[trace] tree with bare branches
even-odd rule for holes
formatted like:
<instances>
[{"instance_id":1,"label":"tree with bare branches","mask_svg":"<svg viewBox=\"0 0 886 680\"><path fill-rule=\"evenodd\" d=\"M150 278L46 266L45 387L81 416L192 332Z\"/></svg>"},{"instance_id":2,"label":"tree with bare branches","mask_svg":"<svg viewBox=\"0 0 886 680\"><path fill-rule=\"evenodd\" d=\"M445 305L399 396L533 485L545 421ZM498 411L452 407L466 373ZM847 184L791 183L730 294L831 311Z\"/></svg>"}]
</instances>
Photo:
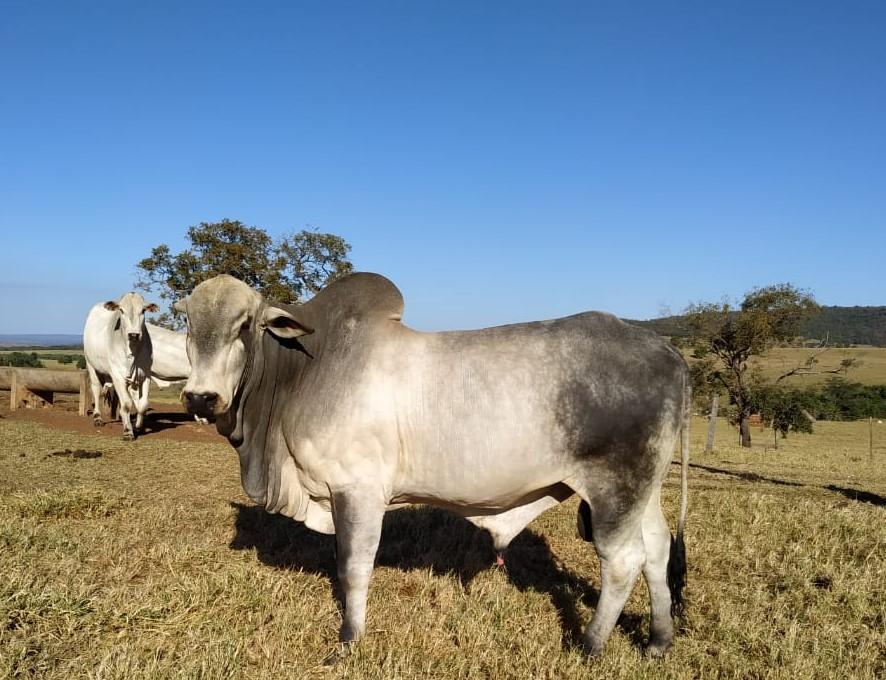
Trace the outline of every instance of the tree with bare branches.
<instances>
[{"instance_id":1,"label":"tree with bare branches","mask_svg":"<svg viewBox=\"0 0 886 680\"><path fill-rule=\"evenodd\" d=\"M818 312L820 308L810 292L785 283L755 289L747 294L738 306L726 301L718 303L693 303L686 310L685 320L690 332L689 340L695 359L692 369L694 384L725 391L735 408L742 446L751 447L749 420L754 406L754 386L760 380L750 372L749 361L753 356L760 356L777 344L789 341L797 336L800 323ZM801 364L786 369L777 379L777 383L792 375L845 372L852 364L851 360L845 360L838 369L824 371L818 368L818 356L827 349L826 341Z\"/></svg>"}]
</instances>

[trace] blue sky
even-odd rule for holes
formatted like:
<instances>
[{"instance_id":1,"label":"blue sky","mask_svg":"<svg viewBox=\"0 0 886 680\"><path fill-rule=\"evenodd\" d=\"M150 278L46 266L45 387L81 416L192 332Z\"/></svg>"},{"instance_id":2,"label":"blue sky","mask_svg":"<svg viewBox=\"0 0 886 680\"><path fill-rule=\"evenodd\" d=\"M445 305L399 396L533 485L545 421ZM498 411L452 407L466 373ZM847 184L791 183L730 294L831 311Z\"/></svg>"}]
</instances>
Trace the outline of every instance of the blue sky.
<instances>
[{"instance_id":1,"label":"blue sky","mask_svg":"<svg viewBox=\"0 0 886 680\"><path fill-rule=\"evenodd\" d=\"M162 241L178 250L188 225L229 217L282 234L308 225L345 236L357 268L387 274L406 294L406 322L423 329L466 328L601 309L643 319L694 301L740 295L754 286L786 281L812 289L822 304L886 304L886 3L878 2L370 2L40 2L9 0L0 5L0 217L5 255L0 274L0 332L79 332L90 305L133 288L136 262Z\"/></svg>"}]
</instances>

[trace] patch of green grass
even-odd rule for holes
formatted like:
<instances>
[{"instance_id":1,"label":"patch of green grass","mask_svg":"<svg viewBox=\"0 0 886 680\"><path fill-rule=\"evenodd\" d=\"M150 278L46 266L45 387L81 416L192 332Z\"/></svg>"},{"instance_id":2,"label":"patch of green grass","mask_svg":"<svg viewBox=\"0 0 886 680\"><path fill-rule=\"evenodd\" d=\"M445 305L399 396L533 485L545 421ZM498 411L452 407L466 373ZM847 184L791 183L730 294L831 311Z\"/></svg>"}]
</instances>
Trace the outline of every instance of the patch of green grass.
<instances>
[{"instance_id":1,"label":"patch of green grass","mask_svg":"<svg viewBox=\"0 0 886 680\"><path fill-rule=\"evenodd\" d=\"M871 678L886 674L886 521L876 499L886 497L886 431L875 440L874 460L869 459L867 423L818 423L814 435L792 435L772 451L770 433L754 431L756 447L741 450L734 430L720 422L713 455L700 455L706 423L694 421L688 533L689 578L686 610L672 654L658 662L642 656L649 612L645 586L638 583L603 657L589 661L574 644L593 613L600 581L594 548L575 536L575 498L543 515L511 544L504 569L491 568L494 556L488 536L457 517L430 508L406 508L388 513L369 597L367 635L351 655L330 670L321 665L335 643L340 619L335 598L334 540L255 507L241 492L236 454L226 444L180 443L147 438L128 443L105 437L57 432L26 422L0 421L0 678L260 678L264 677L433 678ZM665 509L673 527L679 501L676 466L663 491ZM102 451L101 458L77 460L46 455L65 447ZM852 491L866 491L872 503L853 500Z\"/></svg>"}]
</instances>

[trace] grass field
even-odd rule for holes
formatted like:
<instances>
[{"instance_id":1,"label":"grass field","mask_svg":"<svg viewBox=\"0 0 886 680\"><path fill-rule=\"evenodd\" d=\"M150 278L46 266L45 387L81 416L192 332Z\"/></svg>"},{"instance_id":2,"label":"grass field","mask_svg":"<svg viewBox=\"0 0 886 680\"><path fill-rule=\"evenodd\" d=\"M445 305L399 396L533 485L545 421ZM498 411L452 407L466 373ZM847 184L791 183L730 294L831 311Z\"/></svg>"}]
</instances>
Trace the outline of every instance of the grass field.
<instances>
[{"instance_id":1,"label":"grass field","mask_svg":"<svg viewBox=\"0 0 886 680\"><path fill-rule=\"evenodd\" d=\"M845 349L833 348L817 356L819 363L817 368L821 370L837 369L844 358L855 358L859 364L843 376L849 381L867 384L886 384L886 348L874 347L859 347ZM759 366L765 377L773 378L800 364L813 353L812 350L797 348L775 348L762 358L753 360L752 365ZM799 386L818 384L833 376L825 374L818 375L792 376L787 379L788 384Z\"/></svg>"},{"instance_id":2,"label":"grass field","mask_svg":"<svg viewBox=\"0 0 886 680\"><path fill-rule=\"evenodd\" d=\"M282 677L413 678L872 678L886 674L886 507L886 430L877 433L874 461L869 460L867 424L819 422L816 434L790 436L776 453L760 446L748 452L734 446L735 433L721 422L715 454L693 456L688 534L689 568L688 605L672 655L660 662L644 659L641 645L648 625L645 586L638 584L603 658L588 661L574 644L592 612L599 582L594 548L575 537L575 499L542 516L512 544L504 570L492 568L493 552L487 536L462 520L432 509L405 509L388 514L369 601L368 634L355 653L330 670L320 664L335 643L339 618L335 602L333 540L254 507L240 491L236 454L225 444L192 444L143 439L130 444L105 437L59 433L28 422L0 422L0 678L251 678ZM676 466L665 488L665 509L673 524L678 499ZM50 453L65 448L100 452L101 457L77 459ZM703 421L695 422L693 452L700 451Z\"/></svg>"}]
</instances>

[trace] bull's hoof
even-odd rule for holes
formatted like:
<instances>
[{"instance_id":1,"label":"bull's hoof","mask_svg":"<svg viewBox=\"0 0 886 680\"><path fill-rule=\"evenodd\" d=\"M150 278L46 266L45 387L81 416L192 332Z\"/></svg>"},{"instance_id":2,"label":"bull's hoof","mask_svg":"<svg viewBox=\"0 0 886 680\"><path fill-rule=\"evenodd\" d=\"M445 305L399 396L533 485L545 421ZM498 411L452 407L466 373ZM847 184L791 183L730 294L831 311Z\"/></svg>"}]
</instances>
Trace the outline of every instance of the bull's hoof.
<instances>
[{"instance_id":1,"label":"bull's hoof","mask_svg":"<svg viewBox=\"0 0 886 680\"><path fill-rule=\"evenodd\" d=\"M652 658L661 658L672 648L674 636L672 631L657 634L654 630L650 635L650 637L645 649L645 656Z\"/></svg>"},{"instance_id":2,"label":"bull's hoof","mask_svg":"<svg viewBox=\"0 0 886 680\"><path fill-rule=\"evenodd\" d=\"M585 636L582 641L582 649L587 657L598 657L603 654L605 647L605 640L603 643Z\"/></svg>"},{"instance_id":3,"label":"bull's hoof","mask_svg":"<svg viewBox=\"0 0 886 680\"><path fill-rule=\"evenodd\" d=\"M326 656L322 662L324 666L329 667L334 666L348 657L353 652L353 642L338 643L333 650Z\"/></svg>"},{"instance_id":4,"label":"bull's hoof","mask_svg":"<svg viewBox=\"0 0 886 680\"><path fill-rule=\"evenodd\" d=\"M124 432L122 436L123 441L134 441L136 437L134 433L132 432Z\"/></svg>"},{"instance_id":5,"label":"bull's hoof","mask_svg":"<svg viewBox=\"0 0 886 680\"><path fill-rule=\"evenodd\" d=\"M656 642L650 641L645 650L645 654L647 657L656 659L664 657L671 648L672 646L672 642Z\"/></svg>"},{"instance_id":6,"label":"bull's hoof","mask_svg":"<svg viewBox=\"0 0 886 680\"><path fill-rule=\"evenodd\" d=\"M103 427L105 423L104 422L101 418L102 417L94 417L93 419L93 423L94 427L99 428Z\"/></svg>"}]
</instances>

